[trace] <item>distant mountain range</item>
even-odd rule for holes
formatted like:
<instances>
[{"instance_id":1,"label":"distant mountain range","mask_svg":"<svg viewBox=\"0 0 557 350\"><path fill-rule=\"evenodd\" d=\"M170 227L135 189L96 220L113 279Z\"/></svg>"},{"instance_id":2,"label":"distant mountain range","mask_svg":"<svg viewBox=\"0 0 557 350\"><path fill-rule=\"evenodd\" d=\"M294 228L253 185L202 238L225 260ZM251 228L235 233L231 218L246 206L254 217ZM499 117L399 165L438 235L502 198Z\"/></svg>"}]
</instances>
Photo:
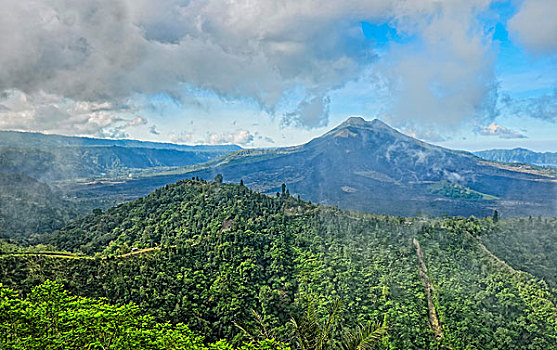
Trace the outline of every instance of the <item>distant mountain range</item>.
<instances>
[{"instance_id":1,"label":"distant mountain range","mask_svg":"<svg viewBox=\"0 0 557 350\"><path fill-rule=\"evenodd\" d=\"M212 145L191 146L166 143L147 142L134 140L116 140L41 134L6 131L0 131L0 171L6 173L25 174L41 181L65 180L79 178L92 178L102 176L127 176L130 170L163 167L181 167L201 163L234 151L242 149L235 145Z\"/></svg>"},{"instance_id":2,"label":"distant mountain range","mask_svg":"<svg viewBox=\"0 0 557 350\"><path fill-rule=\"evenodd\" d=\"M512 149L496 149L474 152L474 154L484 159L494 161L508 163L514 163L529 164L539 166L557 167L557 152L536 152L522 148L516 148Z\"/></svg>"},{"instance_id":3,"label":"distant mountain range","mask_svg":"<svg viewBox=\"0 0 557 350\"><path fill-rule=\"evenodd\" d=\"M234 145L183 145L172 143L168 143L123 139L108 139L84 137L67 136L29 132L7 131L0 131L0 146L5 146L29 148L68 147L86 147L104 146L106 147L115 146L131 148L169 149L182 151L209 152L216 152L225 153L241 149L241 147Z\"/></svg>"}]
</instances>

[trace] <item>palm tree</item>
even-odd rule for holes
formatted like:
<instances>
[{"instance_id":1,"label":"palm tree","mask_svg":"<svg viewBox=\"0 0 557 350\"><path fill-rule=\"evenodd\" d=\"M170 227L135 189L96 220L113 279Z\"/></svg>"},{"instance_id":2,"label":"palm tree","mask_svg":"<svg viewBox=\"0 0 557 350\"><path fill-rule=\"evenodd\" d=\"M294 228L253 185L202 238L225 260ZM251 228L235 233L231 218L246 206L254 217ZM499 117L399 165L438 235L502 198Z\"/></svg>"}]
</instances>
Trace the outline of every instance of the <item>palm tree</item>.
<instances>
[{"instance_id":1,"label":"palm tree","mask_svg":"<svg viewBox=\"0 0 557 350\"><path fill-rule=\"evenodd\" d=\"M367 350L376 349L382 339L386 334L387 328L384 324L382 325L375 323L369 323L365 325L360 325L357 329L350 332L345 336L341 345L341 350Z\"/></svg>"},{"instance_id":2,"label":"palm tree","mask_svg":"<svg viewBox=\"0 0 557 350\"><path fill-rule=\"evenodd\" d=\"M387 332L387 328L386 324L372 323L368 323L349 330L345 326L341 324L341 317L343 310L343 304L340 299L336 299L330 306L326 317L320 318L313 301L309 301L306 305L303 313L293 316L289 322L292 332L290 339L285 340L285 343L289 343L293 350L369 350L376 349ZM256 312L252 311L258 326L249 331L243 326L236 324L250 341L255 342L259 340L275 338L273 334L265 324L262 317Z\"/></svg>"},{"instance_id":3,"label":"palm tree","mask_svg":"<svg viewBox=\"0 0 557 350\"><path fill-rule=\"evenodd\" d=\"M293 330L293 337L291 344L294 349L303 350L368 350L375 349L386 334L387 328L386 324L370 323L358 326L356 329L348 330L339 323L343 305L339 298L331 305L327 316L320 321L313 302L308 303L306 311L301 315L297 317L293 317L290 322Z\"/></svg>"}]
</instances>

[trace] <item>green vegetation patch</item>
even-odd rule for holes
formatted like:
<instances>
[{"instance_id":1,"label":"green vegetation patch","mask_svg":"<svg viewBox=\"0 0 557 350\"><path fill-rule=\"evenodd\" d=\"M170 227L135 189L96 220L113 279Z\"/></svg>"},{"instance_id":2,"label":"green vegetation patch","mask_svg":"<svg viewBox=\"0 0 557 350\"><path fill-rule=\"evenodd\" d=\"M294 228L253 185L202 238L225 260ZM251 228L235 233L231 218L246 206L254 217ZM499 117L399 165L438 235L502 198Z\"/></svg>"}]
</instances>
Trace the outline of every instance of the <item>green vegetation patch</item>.
<instances>
[{"instance_id":1,"label":"green vegetation patch","mask_svg":"<svg viewBox=\"0 0 557 350\"><path fill-rule=\"evenodd\" d=\"M183 324L158 323L153 316L142 314L138 305L131 303L119 306L114 306L101 299L86 298L73 296L63 289L61 284L49 280L33 289L26 298L22 298L14 290L0 286L0 349L64 349L68 350L79 349L130 349L223 350L286 350L290 349L273 340L266 340L237 347L232 346L223 340L210 344L205 344L202 336L197 335Z\"/></svg>"},{"instance_id":2,"label":"green vegetation patch","mask_svg":"<svg viewBox=\"0 0 557 350\"><path fill-rule=\"evenodd\" d=\"M476 191L461 185L444 180L440 181L427 187L431 193L454 199L477 200L495 200L499 198L497 197Z\"/></svg>"}]
</instances>

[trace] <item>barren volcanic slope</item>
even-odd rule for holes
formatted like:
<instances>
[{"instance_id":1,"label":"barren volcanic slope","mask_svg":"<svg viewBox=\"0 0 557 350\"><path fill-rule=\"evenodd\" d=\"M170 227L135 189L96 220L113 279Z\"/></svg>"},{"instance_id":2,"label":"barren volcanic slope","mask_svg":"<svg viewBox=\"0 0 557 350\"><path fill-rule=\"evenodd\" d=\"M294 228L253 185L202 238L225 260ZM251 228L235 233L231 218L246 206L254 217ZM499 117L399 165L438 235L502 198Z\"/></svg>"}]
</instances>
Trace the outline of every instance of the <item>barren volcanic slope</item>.
<instances>
[{"instance_id":1,"label":"barren volcanic slope","mask_svg":"<svg viewBox=\"0 0 557 350\"><path fill-rule=\"evenodd\" d=\"M241 178L247 186L266 193L280 192L281 183L286 183L292 194L300 194L302 198L323 204L336 205L344 209L351 209L395 215L414 215L418 213L485 216L492 214L495 208L504 216L557 215L557 182L555 178L503 169L495 163L485 161L467 152L451 150L429 144L400 133L377 119L370 122L360 118L351 118L331 131L301 146L262 150L242 150L193 168L184 177L198 176L210 179L220 172L226 181L239 182Z\"/></svg>"}]
</instances>

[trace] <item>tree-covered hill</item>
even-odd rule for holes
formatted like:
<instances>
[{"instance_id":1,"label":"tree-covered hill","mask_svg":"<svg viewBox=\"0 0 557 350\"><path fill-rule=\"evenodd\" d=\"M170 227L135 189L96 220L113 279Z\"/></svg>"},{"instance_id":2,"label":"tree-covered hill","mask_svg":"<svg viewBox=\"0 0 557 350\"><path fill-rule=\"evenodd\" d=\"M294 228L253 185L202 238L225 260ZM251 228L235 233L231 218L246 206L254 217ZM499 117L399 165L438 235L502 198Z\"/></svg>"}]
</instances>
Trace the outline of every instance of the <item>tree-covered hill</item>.
<instances>
[{"instance_id":1,"label":"tree-covered hill","mask_svg":"<svg viewBox=\"0 0 557 350\"><path fill-rule=\"evenodd\" d=\"M0 238L19 240L61 228L77 217L78 212L74 204L62 198L61 194L54 191L47 185L27 176L19 174L6 174L0 173Z\"/></svg>"},{"instance_id":2,"label":"tree-covered hill","mask_svg":"<svg viewBox=\"0 0 557 350\"><path fill-rule=\"evenodd\" d=\"M42 241L64 249L97 257L13 253L13 249L4 248L5 254L0 256L0 282L25 294L34 286L48 279L64 283L68 290L80 296L108 298L110 302L120 304L135 302L142 313L152 314L159 321L183 322L212 341L225 337L236 344L249 336L274 338L288 342L296 349L301 349L300 337L293 337L292 320L296 320L305 334L314 334L329 319L334 319L326 336L331 349L341 348L334 340L361 324L381 324L388 330L379 347L395 349L557 349L557 318L554 259L549 248L557 246L557 220L540 218L530 220L401 218L358 213L313 205L289 196L289 188L280 189L277 196L269 197L250 190L244 186L192 180L186 180L160 189L145 197L76 221ZM129 255L131 248L156 248ZM528 244L520 236L531 231Z\"/></svg>"}]
</instances>

